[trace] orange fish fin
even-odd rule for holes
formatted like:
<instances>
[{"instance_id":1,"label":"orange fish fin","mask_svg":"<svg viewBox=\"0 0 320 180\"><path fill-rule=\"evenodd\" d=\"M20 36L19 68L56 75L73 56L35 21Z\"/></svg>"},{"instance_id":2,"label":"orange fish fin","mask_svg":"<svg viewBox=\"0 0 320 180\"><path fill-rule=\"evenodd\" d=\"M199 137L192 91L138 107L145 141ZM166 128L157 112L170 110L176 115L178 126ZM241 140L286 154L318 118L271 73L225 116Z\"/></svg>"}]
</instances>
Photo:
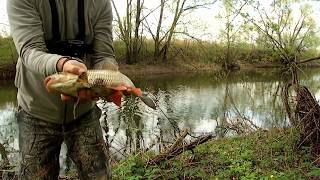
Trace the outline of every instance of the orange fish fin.
<instances>
[{"instance_id":1,"label":"orange fish fin","mask_svg":"<svg viewBox=\"0 0 320 180\"><path fill-rule=\"evenodd\" d=\"M115 104L120 107L121 105L121 103L122 95L120 91L116 91L110 96L110 100Z\"/></svg>"}]
</instances>

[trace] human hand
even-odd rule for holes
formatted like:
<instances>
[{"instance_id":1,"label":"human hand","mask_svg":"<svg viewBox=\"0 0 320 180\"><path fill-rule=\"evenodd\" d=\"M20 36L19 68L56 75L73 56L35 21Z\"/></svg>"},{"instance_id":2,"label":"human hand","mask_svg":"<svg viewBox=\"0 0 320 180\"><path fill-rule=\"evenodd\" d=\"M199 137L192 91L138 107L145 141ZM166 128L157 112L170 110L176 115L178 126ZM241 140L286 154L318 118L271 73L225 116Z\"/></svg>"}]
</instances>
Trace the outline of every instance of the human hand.
<instances>
[{"instance_id":1,"label":"human hand","mask_svg":"<svg viewBox=\"0 0 320 180\"><path fill-rule=\"evenodd\" d=\"M75 60L70 60L66 58L63 58L59 60L57 65L58 71L66 72L75 74L80 76L81 75L87 71L87 67L82 63ZM86 89L80 89L78 93L78 97L80 102L85 102L95 100L99 99L97 98L99 97L95 97L91 91L92 90ZM61 99L64 101L69 101L74 100L74 98L70 96L63 94L61 94Z\"/></svg>"},{"instance_id":2,"label":"human hand","mask_svg":"<svg viewBox=\"0 0 320 180\"><path fill-rule=\"evenodd\" d=\"M57 66L57 70L60 72L65 72L72 73L77 75L81 75L87 71L87 67L82 63L76 60L66 58L62 58L58 61Z\"/></svg>"}]
</instances>

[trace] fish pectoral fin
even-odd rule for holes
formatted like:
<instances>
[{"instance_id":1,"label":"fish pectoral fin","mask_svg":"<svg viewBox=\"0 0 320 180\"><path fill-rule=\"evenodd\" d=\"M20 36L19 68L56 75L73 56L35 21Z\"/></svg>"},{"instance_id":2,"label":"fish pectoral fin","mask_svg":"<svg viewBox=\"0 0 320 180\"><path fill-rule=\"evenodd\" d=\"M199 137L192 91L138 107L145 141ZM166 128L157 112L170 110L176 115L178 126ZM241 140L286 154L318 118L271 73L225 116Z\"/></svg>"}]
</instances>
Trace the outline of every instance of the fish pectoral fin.
<instances>
[{"instance_id":1,"label":"fish pectoral fin","mask_svg":"<svg viewBox=\"0 0 320 180\"><path fill-rule=\"evenodd\" d=\"M120 107L121 105L122 95L121 91L115 91L112 95L108 97L108 101L110 101L114 103L115 104Z\"/></svg>"}]
</instances>

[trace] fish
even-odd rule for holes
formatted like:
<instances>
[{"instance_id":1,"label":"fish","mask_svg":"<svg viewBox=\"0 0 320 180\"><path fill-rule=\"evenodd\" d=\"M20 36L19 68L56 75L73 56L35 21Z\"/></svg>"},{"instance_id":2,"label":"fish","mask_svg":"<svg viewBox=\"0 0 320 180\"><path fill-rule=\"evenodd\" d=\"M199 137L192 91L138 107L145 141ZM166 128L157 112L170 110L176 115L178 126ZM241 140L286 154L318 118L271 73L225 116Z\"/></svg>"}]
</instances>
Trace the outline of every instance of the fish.
<instances>
[{"instance_id":1,"label":"fish","mask_svg":"<svg viewBox=\"0 0 320 180\"><path fill-rule=\"evenodd\" d=\"M153 99L148 96L148 93L144 92L139 88L135 87L134 83L124 74L117 70L89 70L80 76L72 73L62 72L56 73L45 78L45 86L48 92L53 92L68 95L77 98L79 90L84 89L90 89L94 96L106 100L111 101L115 104L120 107L121 105L121 100L123 95L128 95L132 94L138 97L149 107L155 110L157 106Z\"/></svg>"}]
</instances>

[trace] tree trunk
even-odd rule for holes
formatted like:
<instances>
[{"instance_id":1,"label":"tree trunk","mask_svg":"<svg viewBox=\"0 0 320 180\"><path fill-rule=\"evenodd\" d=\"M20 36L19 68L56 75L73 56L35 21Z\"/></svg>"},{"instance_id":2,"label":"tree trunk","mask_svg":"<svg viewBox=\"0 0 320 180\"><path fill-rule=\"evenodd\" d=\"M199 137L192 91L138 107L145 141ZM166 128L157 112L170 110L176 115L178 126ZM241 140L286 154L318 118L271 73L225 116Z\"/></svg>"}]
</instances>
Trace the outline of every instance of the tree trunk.
<instances>
[{"instance_id":1,"label":"tree trunk","mask_svg":"<svg viewBox=\"0 0 320 180\"><path fill-rule=\"evenodd\" d=\"M142 8L141 4L141 0L137 0L136 11L135 22L135 26L134 37L132 47L133 52L132 55L132 63L136 63L138 60L140 46L139 41L139 31L141 20L141 12Z\"/></svg>"},{"instance_id":2,"label":"tree trunk","mask_svg":"<svg viewBox=\"0 0 320 180\"><path fill-rule=\"evenodd\" d=\"M159 59L160 55L160 46L161 42L160 37L160 33L162 25L163 17L164 8L165 4L165 0L161 0L160 8L160 12L159 19L157 27L156 34L154 41L154 59L155 61Z\"/></svg>"}]
</instances>

